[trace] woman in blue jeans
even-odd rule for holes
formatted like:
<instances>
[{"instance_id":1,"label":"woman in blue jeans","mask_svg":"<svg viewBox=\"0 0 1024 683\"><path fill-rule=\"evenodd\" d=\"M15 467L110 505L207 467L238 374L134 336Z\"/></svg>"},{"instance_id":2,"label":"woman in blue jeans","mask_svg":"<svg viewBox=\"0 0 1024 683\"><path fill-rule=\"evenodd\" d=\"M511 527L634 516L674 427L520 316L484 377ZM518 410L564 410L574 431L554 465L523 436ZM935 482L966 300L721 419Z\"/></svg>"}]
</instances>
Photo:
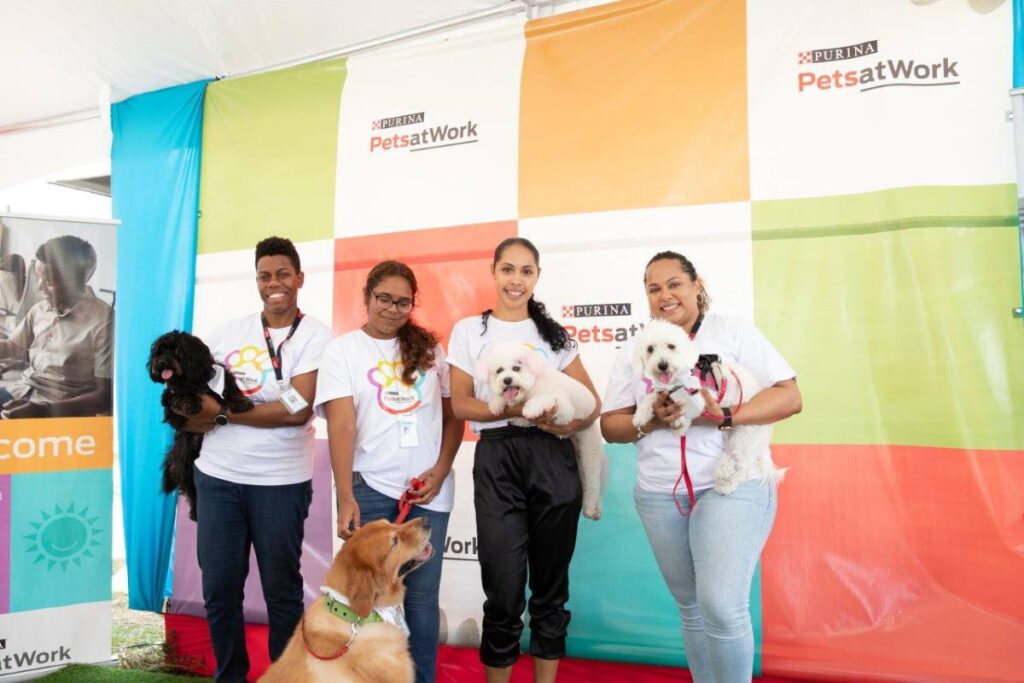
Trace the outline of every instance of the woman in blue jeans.
<instances>
[{"instance_id":1,"label":"woman in blue jeans","mask_svg":"<svg viewBox=\"0 0 1024 683\"><path fill-rule=\"evenodd\" d=\"M407 518L427 517L435 553L427 563L405 578L406 596L404 605L417 683L434 682L439 629L439 591L443 546L454 497L454 483L451 468L463 434L464 422L455 419L451 411L448 366L436 336L409 319L416 302L417 284L413 271L403 263L387 261L377 264L368 275L363 292L367 321L362 327L334 339L324 350L314 406L326 417L332 465L337 491L338 536L346 540L362 523L380 519L396 520L403 494L414 505Z\"/></svg>"},{"instance_id":2,"label":"woman in blue jeans","mask_svg":"<svg viewBox=\"0 0 1024 683\"><path fill-rule=\"evenodd\" d=\"M725 431L737 424L771 424L801 411L801 398L795 372L756 327L743 320L708 313L710 299L691 261L676 252L661 252L652 258L645 269L644 281L652 317L678 325L693 339L701 353L716 353L724 360L747 368L767 387L743 405L734 416L723 410L705 389L704 396L712 418L695 421L686 434L686 462L697 502L691 510L685 493L673 494L681 471L680 438L669 428L681 410L666 394L659 396L653 420L637 429L632 421L637 405L649 390L643 380L635 377L632 368L633 342L625 344L616 358L605 397L601 426L606 441L637 444L638 481L634 491L635 503L662 574L680 610L685 649L690 670L696 683L745 683L751 681L754 651L753 634L749 610L751 583L758 558L772 528L777 504L775 485L758 479L747 480L728 496L712 491L712 473L724 446Z\"/></svg>"}]
</instances>

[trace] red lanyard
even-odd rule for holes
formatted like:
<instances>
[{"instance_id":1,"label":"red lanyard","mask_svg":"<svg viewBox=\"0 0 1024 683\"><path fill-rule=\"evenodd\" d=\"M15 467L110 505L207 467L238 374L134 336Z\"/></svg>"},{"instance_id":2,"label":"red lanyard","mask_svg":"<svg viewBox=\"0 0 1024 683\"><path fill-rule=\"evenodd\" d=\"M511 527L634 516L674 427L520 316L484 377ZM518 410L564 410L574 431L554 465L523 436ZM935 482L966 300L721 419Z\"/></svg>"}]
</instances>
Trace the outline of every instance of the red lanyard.
<instances>
[{"instance_id":1,"label":"red lanyard","mask_svg":"<svg viewBox=\"0 0 1024 683\"><path fill-rule=\"evenodd\" d=\"M275 373L276 378L279 382L283 380L283 374L281 366L281 350L286 342L291 339L304 315L300 310L297 310L295 319L292 324L288 334L275 351L274 345L271 336L270 328L264 315L261 312L261 320L266 344L270 360Z\"/></svg>"}]
</instances>

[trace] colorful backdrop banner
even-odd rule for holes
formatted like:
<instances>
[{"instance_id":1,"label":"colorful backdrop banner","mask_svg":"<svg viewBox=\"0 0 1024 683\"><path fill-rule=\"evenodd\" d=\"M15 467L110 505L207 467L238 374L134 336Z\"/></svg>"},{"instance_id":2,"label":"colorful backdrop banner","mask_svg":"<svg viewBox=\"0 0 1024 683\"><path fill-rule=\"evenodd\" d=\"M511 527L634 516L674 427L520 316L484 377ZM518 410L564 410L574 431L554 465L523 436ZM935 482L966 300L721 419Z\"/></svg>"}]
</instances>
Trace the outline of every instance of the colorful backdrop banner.
<instances>
[{"instance_id":1,"label":"colorful backdrop banner","mask_svg":"<svg viewBox=\"0 0 1024 683\"><path fill-rule=\"evenodd\" d=\"M337 61L211 85L207 93L195 324L200 334L226 318L258 310L250 250L260 238L277 233L296 239L307 274L301 307L344 333L364 321L361 287L368 268L386 257L407 260L421 280L417 319L446 339L455 320L492 306L491 252L503 237L522 234L540 246L543 273L536 294L569 330L598 389L603 391L615 352L650 319L641 280L645 263L656 252L672 248L689 256L708 285L714 311L754 321L798 371L805 411L775 429L775 460L791 469L780 490L779 514L750 593L759 673L829 679L1018 680L1024 667L1023 525L1017 492L1024 489L1024 336L1010 313L1019 293L1012 129L1005 116L1013 76L1010 3L781 0L770 5L731 0L626 0L541 20L507 19ZM611 470L601 522L583 520L572 570L570 654L593 659L685 665L678 612L664 584L632 504L636 460L630 446L608 446ZM444 552L442 641L471 647L480 640L481 600L471 473L474 443L468 439L455 462L456 500ZM307 584L314 584L336 540L330 527L307 527ZM179 557L175 594L193 600L197 571L189 549ZM321 466L313 488L330 492L331 480ZM195 603L182 614L203 616Z\"/></svg>"}]
</instances>

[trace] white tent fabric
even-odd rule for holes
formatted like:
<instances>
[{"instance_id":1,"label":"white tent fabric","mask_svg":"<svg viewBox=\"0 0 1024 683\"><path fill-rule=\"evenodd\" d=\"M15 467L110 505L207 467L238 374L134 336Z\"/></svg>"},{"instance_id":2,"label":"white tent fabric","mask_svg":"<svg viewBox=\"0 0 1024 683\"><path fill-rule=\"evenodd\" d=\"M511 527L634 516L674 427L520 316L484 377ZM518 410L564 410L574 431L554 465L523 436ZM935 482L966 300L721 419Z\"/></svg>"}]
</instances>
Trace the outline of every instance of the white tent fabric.
<instances>
[{"instance_id":1,"label":"white tent fabric","mask_svg":"<svg viewBox=\"0 0 1024 683\"><path fill-rule=\"evenodd\" d=\"M205 78L227 76L262 68L496 6L514 4L507 0L392 0L369 2L326 0L5 0L0 7L0 93L4 93L0 113L0 129L17 124L99 107L101 100L118 101L132 95Z\"/></svg>"}]
</instances>

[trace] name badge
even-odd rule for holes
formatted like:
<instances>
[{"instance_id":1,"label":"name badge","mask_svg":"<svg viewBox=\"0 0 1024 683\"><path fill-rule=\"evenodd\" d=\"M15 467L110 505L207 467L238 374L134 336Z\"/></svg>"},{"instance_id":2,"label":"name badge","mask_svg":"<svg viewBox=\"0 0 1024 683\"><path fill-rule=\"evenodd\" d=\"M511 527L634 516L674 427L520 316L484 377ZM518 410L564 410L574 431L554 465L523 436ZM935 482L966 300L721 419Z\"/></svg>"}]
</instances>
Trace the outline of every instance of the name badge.
<instances>
[{"instance_id":1,"label":"name badge","mask_svg":"<svg viewBox=\"0 0 1024 683\"><path fill-rule=\"evenodd\" d=\"M280 396L280 400L291 414L295 414L306 408L309 404L296 389L288 385L283 384Z\"/></svg>"},{"instance_id":2,"label":"name badge","mask_svg":"<svg viewBox=\"0 0 1024 683\"><path fill-rule=\"evenodd\" d=\"M417 422L417 416L413 413L408 414L402 414L398 416L398 421L400 432L400 447L405 448L414 448L419 446Z\"/></svg>"}]
</instances>

